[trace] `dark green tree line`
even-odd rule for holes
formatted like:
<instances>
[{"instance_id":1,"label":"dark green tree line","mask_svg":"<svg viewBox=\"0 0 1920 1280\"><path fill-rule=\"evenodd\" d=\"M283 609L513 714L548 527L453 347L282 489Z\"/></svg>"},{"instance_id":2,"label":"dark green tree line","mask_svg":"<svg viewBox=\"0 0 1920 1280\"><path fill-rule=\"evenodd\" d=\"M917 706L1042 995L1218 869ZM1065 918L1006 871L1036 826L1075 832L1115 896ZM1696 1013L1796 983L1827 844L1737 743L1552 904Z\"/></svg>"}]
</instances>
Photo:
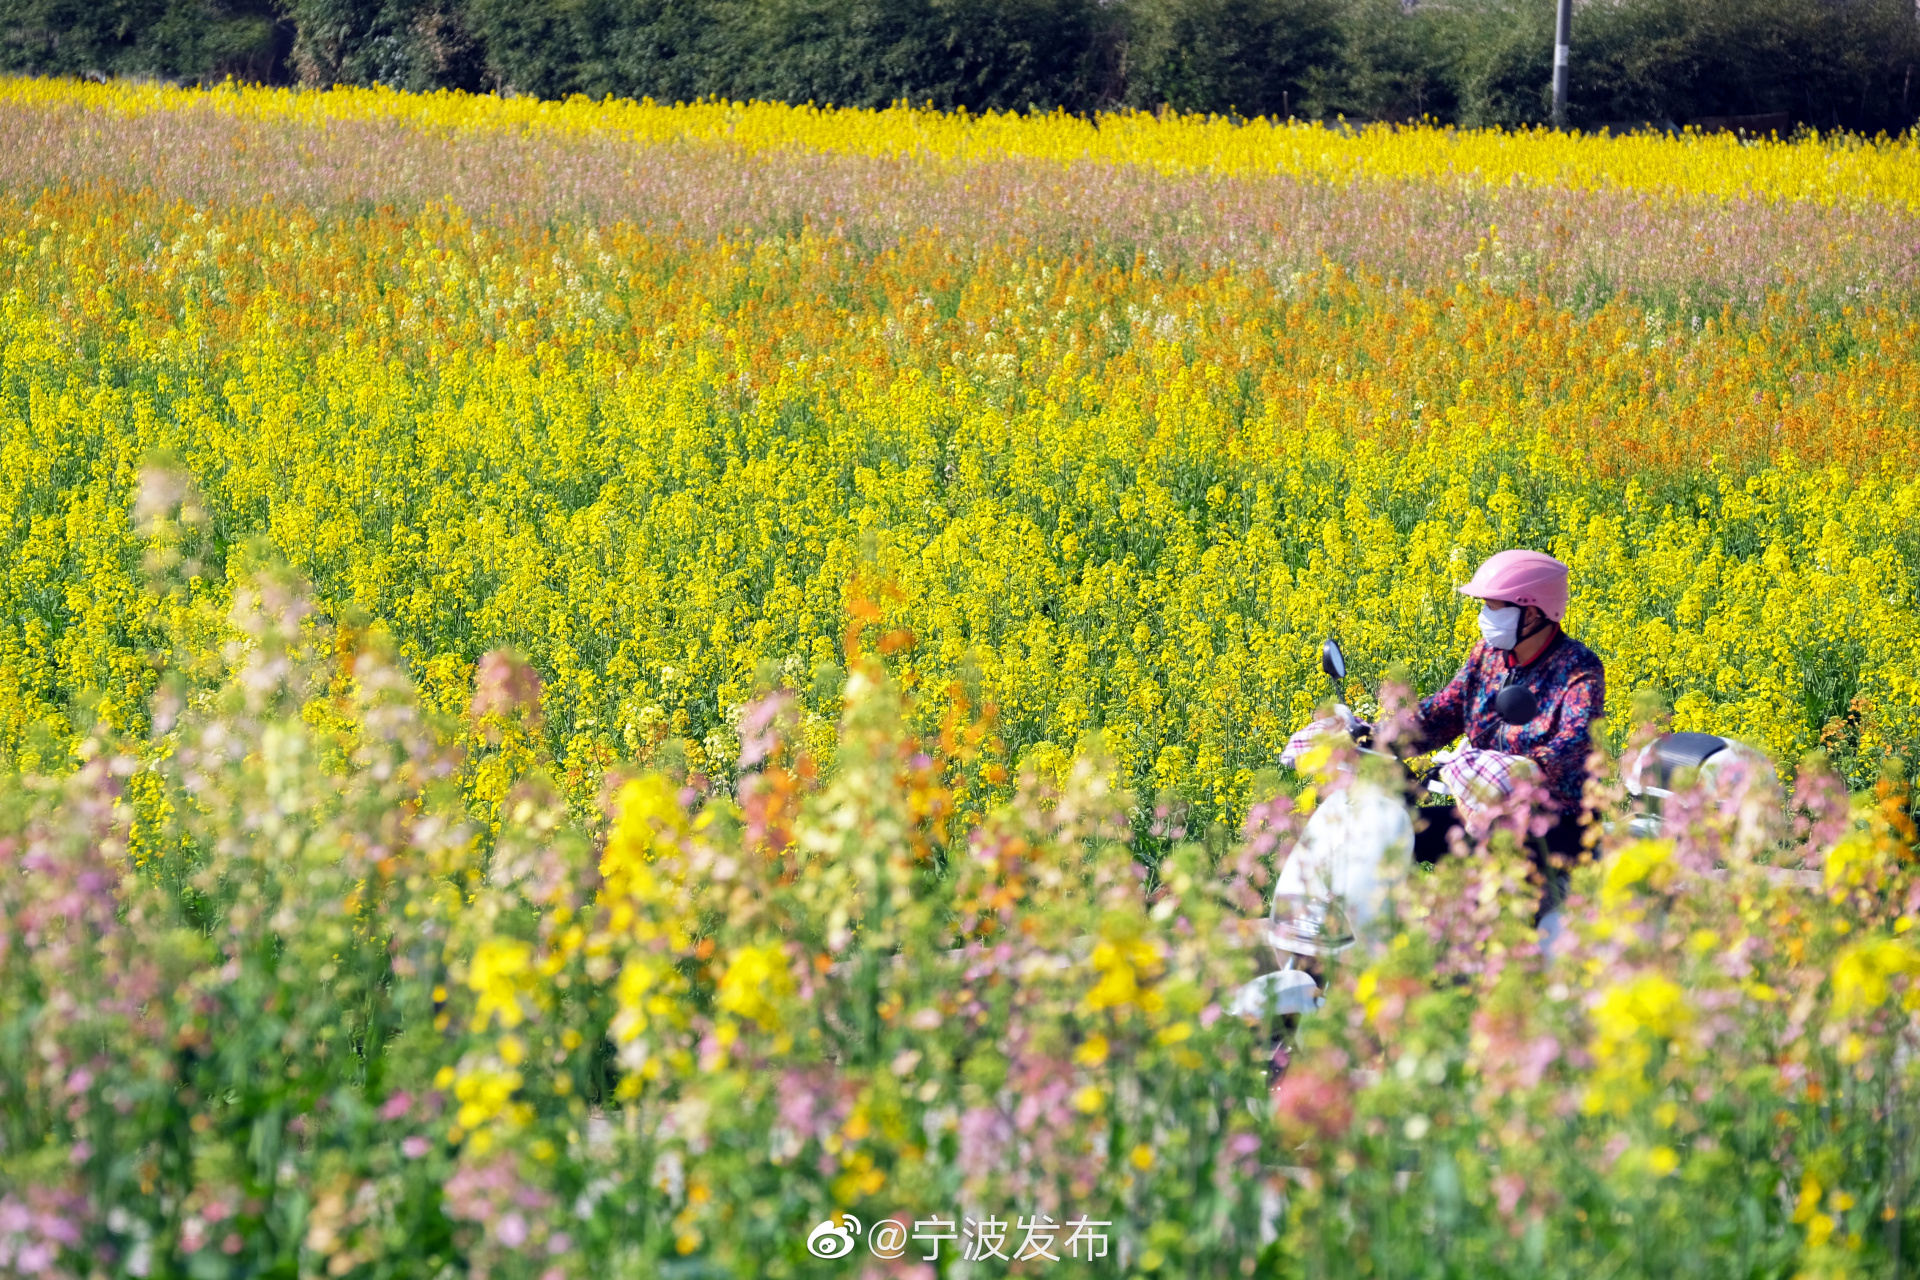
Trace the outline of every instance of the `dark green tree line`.
<instances>
[{"instance_id":1,"label":"dark green tree line","mask_svg":"<svg viewBox=\"0 0 1920 1280\"><path fill-rule=\"evenodd\" d=\"M233 0L0 0L0 68L50 74L149 75L191 82L234 78L310 84L383 83L394 87L689 100L709 95L871 106L902 100L978 110L1159 108L1280 116L1437 120L1472 125L1540 123L1547 118L1553 0ZM1920 24L1912 0L1585 0L1576 13L1571 119L1583 126L1774 114L1814 127L1901 131L1920 115Z\"/></svg>"}]
</instances>

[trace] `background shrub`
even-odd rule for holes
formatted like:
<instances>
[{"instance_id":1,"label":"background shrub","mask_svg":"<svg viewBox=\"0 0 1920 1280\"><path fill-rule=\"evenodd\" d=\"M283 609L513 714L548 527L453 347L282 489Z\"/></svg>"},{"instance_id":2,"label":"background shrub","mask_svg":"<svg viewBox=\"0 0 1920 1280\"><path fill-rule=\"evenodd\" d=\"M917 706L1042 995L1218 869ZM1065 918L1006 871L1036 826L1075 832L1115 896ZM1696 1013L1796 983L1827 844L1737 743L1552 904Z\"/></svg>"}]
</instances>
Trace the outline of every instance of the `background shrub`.
<instances>
[{"instance_id":1,"label":"background shrub","mask_svg":"<svg viewBox=\"0 0 1920 1280\"><path fill-rule=\"evenodd\" d=\"M1182 111L1235 111L1248 116L1283 116L1303 107L1310 95L1316 68L1339 66L1343 50L1342 11L1338 0L1177 0L1164 4L1136 4L1129 16L1126 93L1127 104L1148 109L1164 103Z\"/></svg>"},{"instance_id":2,"label":"background shrub","mask_svg":"<svg viewBox=\"0 0 1920 1280\"><path fill-rule=\"evenodd\" d=\"M1912 74L1916 44L1915 11L1903 5L1826 0L1755 0L1737 5L1708 0L1602 0L1581 10L1581 44L1573 68L1573 97L1579 122L1674 120L1752 113L1784 113L1813 127L1897 131L1913 122Z\"/></svg>"},{"instance_id":3,"label":"background shrub","mask_svg":"<svg viewBox=\"0 0 1920 1280\"><path fill-rule=\"evenodd\" d=\"M1478 126L1539 124L1547 120L1553 13L1549 3L1491 0L1408 4L1401 0L854 0L118 0L96 7L59 0L0 0L0 68L54 74L154 75L185 80L239 79L502 91L553 98L575 94L687 101L710 96L871 107L900 100L980 110L1160 108L1247 115L1419 119ZM1776 113L1812 127L1898 131L1911 125L1920 106L1911 81L1920 57L1920 21L1907 0L1593 0L1576 17L1570 117L1577 126L1675 122Z\"/></svg>"},{"instance_id":4,"label":"background shrub","mask_svg":"<svg viewBox=\"0 0 1920 1280\"><path fill-rule=\"evenodd\" d=\"M248 80L284 78L293 31L271 0L114 0L93 4L72 0L9 0L0 6L0 68L46 74L154 75L186 79L232 77Z\"/></svg>"}]
</instances>

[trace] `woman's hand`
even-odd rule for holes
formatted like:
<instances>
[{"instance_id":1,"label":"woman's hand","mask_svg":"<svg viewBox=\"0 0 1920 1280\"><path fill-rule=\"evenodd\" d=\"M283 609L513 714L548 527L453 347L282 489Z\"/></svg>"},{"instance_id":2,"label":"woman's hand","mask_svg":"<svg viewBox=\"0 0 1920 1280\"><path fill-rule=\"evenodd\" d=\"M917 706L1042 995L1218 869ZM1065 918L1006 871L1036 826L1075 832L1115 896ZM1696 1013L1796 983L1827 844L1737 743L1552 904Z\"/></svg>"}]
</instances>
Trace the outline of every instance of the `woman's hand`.
<instances>
[{"instance_id":1,"label":"woman's hand","mask_svg":"<svg viewBox=\"0 0 1920 1280\"><path fill-rule=\"evenodd\" d=\"M1340 704L1334 708L1335 715L1318 719L1291 736L1278 761L1283 767L1294 768L1306 753L1330 737L1337 735L1347 736L1357 743L1371 742L1373 725L1355 716L1347 706Z\"/></svg>"}]
</instances>

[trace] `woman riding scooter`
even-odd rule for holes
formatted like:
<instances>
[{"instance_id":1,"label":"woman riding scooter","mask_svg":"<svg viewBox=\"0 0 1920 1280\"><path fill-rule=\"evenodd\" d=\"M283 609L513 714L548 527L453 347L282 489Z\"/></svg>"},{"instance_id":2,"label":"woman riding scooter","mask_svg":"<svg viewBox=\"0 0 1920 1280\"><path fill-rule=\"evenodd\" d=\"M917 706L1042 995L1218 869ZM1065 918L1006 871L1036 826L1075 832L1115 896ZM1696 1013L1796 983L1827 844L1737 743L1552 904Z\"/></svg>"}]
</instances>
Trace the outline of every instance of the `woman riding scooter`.
<instances>
[{"instance_id":1,"label":"woman riding scooter","mask_svg":"<svg viewBox=\"0 0 1920 1280\"><path fill-rule=\"evenodd\" d=\"M1464 734L1471 752L1453 768L1476 768L1498 787L1502 766L1518 756L1534 764L1559 818L1534 852L1538 864L1575 861L1582 853L1582 805L1592 722L1603 714L1605 691L1604 665L1590 649L1561 631L1568 602L1568 567L1550 555L1526 550L1507 550L1488 558L1459 592L1482 601L1479 621L1482 638L1448 686L1420 702L1416 739L1402 748L1417 751L1441 746ZM1457 807L1430 807L1419 810L1424 822L1415 834L1414 858L1431 863L1445 854L1460 817ZM1496 709L1496 698L1509 685L1524 685L1532 694L1538 712L1523 724L1509 724Z\"/></svg>"},{"instance_id":2,"label":"woman riding scooter","mask_svg":"<svg viewBox=\"0 0 1920 1280\"><path fill-rule=\"evenodd\" d=\"M1604 670L1596 654L1560 630L1568 601L1568 569L1545 553L1510 549L1488 559L1459 591L1481 601L1481 639L1447 687L1420 702L1410 738L1387 744L1401 751L1423 752L1465 736L1467 748L1445 754L1439 781L1459 806L1419 807L1410 815L1396 789L1356 778L1315 809L1276 882L1265 938L1281 968L1258 977L1237 994L1231 1010L1246 1017L1298 1016L1319 1007L1324 991L1314 964L1355 944L1378 917L1408 857L1431 864L1447 854L1462 813L1509 794L1522 774L1537 774L1556 821L1530 852L1545 884L1537 918L1543 952L1550 953L1561 933L1558 909L1567 888L1565 865L1583 855L1583 804L1592 724L1604 708ZM1375 733L1343 704L1290 739L1280 763L1298 766L1329 734L1342 733L1371 746ZM1322 667L1340 688L1347 671L1338 643L1326 642ZM1276 1081L1288 1065L1288 1024L1275 1034L1272 1078Z\"/></svg>"}]
</instances>

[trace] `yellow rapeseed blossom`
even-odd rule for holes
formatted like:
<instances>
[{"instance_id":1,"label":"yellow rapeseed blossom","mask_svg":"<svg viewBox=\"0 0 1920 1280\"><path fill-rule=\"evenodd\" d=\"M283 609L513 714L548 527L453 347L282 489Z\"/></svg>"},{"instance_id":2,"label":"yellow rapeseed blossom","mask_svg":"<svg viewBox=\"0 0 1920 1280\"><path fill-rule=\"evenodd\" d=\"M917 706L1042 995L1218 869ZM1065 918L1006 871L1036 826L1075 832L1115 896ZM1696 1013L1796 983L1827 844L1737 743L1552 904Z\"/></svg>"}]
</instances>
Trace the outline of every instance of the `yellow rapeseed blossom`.
<instances>
[{"instance_id":1,"label":"yellow rapeseed blossom","mask_svg":"<svg viewBox=\"0 0 1920 1280\"><path fill-rule=\"evenodd\" d=\"M1595 1004L1592 1015L1600 1043L1616 1047L1644 1032L1660 1038L1672 1038L1690 1024L1691 1014L1682 987L1660 974L1644 974L1604 990Z\"/></svg>"},{"instance_id":2,"label":"yellow rapeseed blossom","mask_svg":"<svg viewBox=\"0 0 1920 1280\"><path fill-rule=\"evenodd\" d=\"M735 951L716 987L715 1004L723 1011L756 1023L764 1030L775 1030L779 1024L780 1002L794 990L794 980L785 950L777 945L742 947Z\"/></svg>"},{"instance_id":3,"label":"yellow rapeseed blossom","mask_svg":"<svg viewBox=\"0 0 1920 1280\"><path fill-rule=\"evenodd\" d=\"M524 1078L518 1070L481 1066L457 1074L453 1085L454 1097L459 1106L455 1116L456 1123L470 1134L496 1118L504 1116L511 1120L523 1118L513 1109L512 1098L524 1083Z\"/></svg>"},{"instance_id":4,"label":"yellow rapeseed blossom","mask_svg":"<svg viewBox=\"0 0 1920 1280\"><path fill-rule=\"evenodd\" d=\"M1098 1033L1093 1033L1074 1052L1074 1061L1080 1065L1097 1069L1105 1063L1110 1053L1110 1044L1106 1037Z\"/></svg>"},{"instance_id":5,"label":"yellow rapeseed blossom","mask_svg":"<svg viewBox=\"0 0 1920 1280\"><path fill-rule=\"evenodd\" d=\"M1658 890L1672 870L1673 841L1644 839L1628 845L1608 857L1604 868L1600 894L1601 906L1608 912L1615 911L1631 902L1643 886Z\"/></svg>"},{"instance_id":6,"label":"yellow rapeseed blossom","mask_svg":"<svg viewBox=\"0 0 1920 1280\"><path fill-rule=\"evenodd\" d=\"M662 848L670 849L687 833L687 818L667 778L657 774L650 774L624 784L615 802L618 820L609 839L600 867L609 897L656 901L664 891L650 865Z\"/></svg>"},{"instance_id":7,"label":"yellow rapeseed blossom","mask_svg":"<svg viewBox=\"0 0 1920 1280\"><path fill-rule=\"evenodd\" d=\"M515 939L494 937L480 942L468 967L467 984L477 996L472 1021L472 1030L483 1031L495 1017L502 1028L515 1028L526 1019L533 989L532 945Z\"/></svg>"},{"instance_id":8,"label":"yellow rapeseed blossom","mask_svg":"<svg viewBox=\"0 0 1920 1280\"><path fill-rule=\"evenodd\" d=\"M1376 1019L1380 1010L1384 1005L1384 1000L1379 994L1379 966L1371 966L1361 972L1355 984L1354 995L1356 1002L1364 1011L1369 1023Z\"/></svg>"},{"instance_id":9,"label":"yellow rapeseed blossom","mask_svg":"<svg viewBox=\"0 0 1920 1280\"><path fill-rule=\"evenodd\" d=\"M1595 1064L1582 1105L1590 1113L1612 1112L1620 1115L1650 1092L1652 1085L1646 1073L1658 1044L1682 1037L1694 1021L1682 987L1659 973L1644 973L1601 989L1590 1013L1594 1031L1589 1048Z\"/></svg>"},{"instance_id":10,"label":"yellow rapeseed blossom","mask_svg":"<svg viewBox=\"0 0 1920 1280\"><path fill-rule=\"evenodd\" d=\"M1153 944L1141 938L1101 938L1092 951L1088 962L1098 978L1085 997L1086 1008L1094 1012L1135 1007L1146 1013L1158 1012L1164 1002L1150 984L1164 969L1164 962Z\"/></svg>"},{"instance_id":11,"label":"yellow rapeseed blossom","mask_svg":"<svg viewBox=\"0 0 1920 1280\"><path fill-rule=\"evenodd\" d=\"M1842 1016L1874 1009L1885 1003L1892 993L1892 978L1920 973L1920 949L1897 937L1858 941L1846 947L1835 958L1831 978L1834 1012ZM1909 989L1903 1004L1910 1009L1920 1006L1920 985Z\"/></svg>"},{"instance_id":12,"label":"yellow rapeseed blossom","mask_svg":"<svg viewBox=\"0 0 1920 1280\"><path fill-rule=\"evenodd\" d=\"M1867 883L1869 876L1882 866L1888 855L1868 834L1856 832L1839 842L1826 856L1823 869L1824 883L1830 892L1839 894Z\"/></svg>"},{"instance_id":13,"label":"yellow rapeseed blossom","mask_svg":"<svg viewBox=\"0 0 1920 1280\"><path fill-rule=\"evenodd\" d=\"M627 1044L646 1031L653 1019L671 1016L675 1011L674 997L682 985L678 974L664 958L649 952L640 952L630 957L623 966L615 984L615 1014L609 1029L616 1043Z\"/></svg>"}]
</instances>

